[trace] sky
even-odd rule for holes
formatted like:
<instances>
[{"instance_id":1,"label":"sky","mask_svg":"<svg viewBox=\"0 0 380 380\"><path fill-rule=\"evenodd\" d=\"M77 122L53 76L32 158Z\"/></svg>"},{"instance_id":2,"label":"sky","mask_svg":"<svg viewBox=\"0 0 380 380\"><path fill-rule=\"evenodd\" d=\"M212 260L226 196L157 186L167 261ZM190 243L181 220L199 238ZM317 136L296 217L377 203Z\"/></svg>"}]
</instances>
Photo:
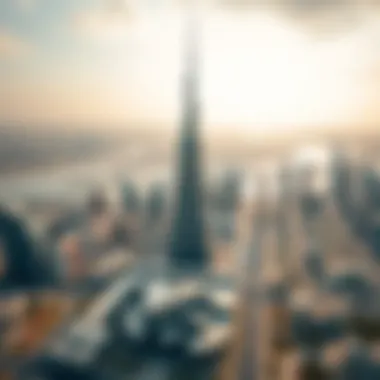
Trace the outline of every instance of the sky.
<instances>
[{"instance_id":1,"label":"sky","mask_svg":"<svg viewBox=\"0 0 380 380\"><path fill-rule=\"evenodd\" d=\"M199 13L201 38L201 94L204 124L210 129L240 131L244 133L323 128L375 128L380 116L379 98L380 80L380 2L372 0L202 0ZM183 43L185 16L182 0L0 0L0 125L9 123L50 128L130 128L143 125L158 129L168 125L178 125L181 110L180 87L183 64Z\"/></svg>"}]
</instances>

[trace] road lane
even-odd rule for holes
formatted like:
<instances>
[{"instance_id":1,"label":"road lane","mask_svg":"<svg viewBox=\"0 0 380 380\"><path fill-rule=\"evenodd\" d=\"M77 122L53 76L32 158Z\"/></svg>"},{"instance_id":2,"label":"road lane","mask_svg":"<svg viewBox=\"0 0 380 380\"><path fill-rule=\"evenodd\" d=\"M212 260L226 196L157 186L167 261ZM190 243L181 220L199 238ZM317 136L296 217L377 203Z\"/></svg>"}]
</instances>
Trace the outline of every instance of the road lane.
<instances>
[{"instance_id":1,"label":"road lane","mask_svg":"<svg viewBox=\"0 0 380 380\"><path fill-rule=\"evenodd\" d=\"M242 294L242 320L243 340L240 355L240 359L237 371L237 380L250 380L259 378L259 348L258 346L259 336L258 332L259 326L260 300L259 277L261 265L261 254L262 242L264 230L264 226L260 225L260 221L256 219L253 225L253 231L250 243L246 252L245 265Z\"/></svg>"}]
</instances>

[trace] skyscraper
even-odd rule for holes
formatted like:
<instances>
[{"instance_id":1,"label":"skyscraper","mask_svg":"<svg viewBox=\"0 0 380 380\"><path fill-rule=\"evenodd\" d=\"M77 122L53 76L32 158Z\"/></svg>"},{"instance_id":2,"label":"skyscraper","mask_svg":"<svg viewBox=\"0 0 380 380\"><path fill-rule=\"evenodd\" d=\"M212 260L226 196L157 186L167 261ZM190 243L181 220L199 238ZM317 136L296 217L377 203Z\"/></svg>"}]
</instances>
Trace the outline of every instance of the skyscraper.
<instances>
[{"instance_id":1,"label":"skyscraper","mask_svg":"<svg viewBox=\"0 0 380 380\"><path fill-rule=\"evenodd\" d=\"M187 36L188 40L185 46L187 50L185 59L186 65L183 86L183 117L179 143L179 156L177 185L177 193L169 251L169 263L173 268L192 272L206 269L210 257L206 243L203 212L202 187L200 169L201 162L198 130L200 122L199 85L199 74L198 70L199 60L198 54L199 50L199 43L197 33L198 25L194 21L190 23L189 31Z\"/></svg>"},{"instance_id":2,"label":"skyscraper","mask_svg":"<svg viewBox=\"0 0 380 380\"><path fill-rule=\"evenodd\" d=\"M0 290L19 289L28 289L42 284L44 277L44 273L41 273L42 268L38 260L32 238L26 228L23 222L10 213L0 208L0 237L2 244L2 274L0 277Z\"/></svg>"},{"instance_id":3,"label":"skyscraper","mask_svg":"<svg viewBox=\"0 0 380 380\"><path fill-rule=\"evenodd\" d=\"M124 211L128 214L133 215L137 215L140 211L140 198L138 190L135 185L130 179L122 184L121 191L122 202Z\"/></svg>"},{"instance_id":4,"label":"skyscraper","mask_svg":"<svg viewBox=\"0 0 380 380\"><path fill-rule=\"evenodd\" d=\"M161 222L164 215L166 211L167 205L165 194L165 187L156 184L150 188L149 191L146 202L146 217L148 220L149 225L154 225Z\"/></svg>"},{"instance_id":5,"label":"skyscraper","mask_svg":"<svg viewBox=\"0 0 380 380\"><path fill-rule=\"evenodd\" d=\"M89 196L88 203L88 210L91 216L98 216L103 214L107 212L108 207L108 203L107 198L103 191L99 189L97 189L92 192Z\"/></svg>"},{"instance_id":6,"label":"skyscraper","mask_svg":"<svg viewBox=\"0 0 380 380\"><path fill-rule=\"evenodd\" d=\"M130 351L140 352L140 359L149 366L152 362L163 364L171 378L182 366L187 373L188 359L213 357L224 349L231 338L230 313L237 299L233 290L234 283L230 279L217 273L204 273L208 267L209 257L204 230L201 177L199 171L199 144L197 132L199 113L197 98L197 40L194 35L198 25L193 23L189 35L186 60L187 64L184 91L184 117L180 138L178 191L170 242L167 253L168 267L162 264L160 255L143 259L114 282L109 288L75 324L68 327L68 332L52 340L37 362L26 372L29 379L31 373L48 380L63 378L93 379L106 372L105 378L110 379L109 371L115 378L126 378L131 370L124 362ZM133 378L148 378L134 373ZM52 368L60 374L55 377ZM111 361L107 354L113 353ZM111 365L116 361L118 366ZM75 377L79 369L81 373Z\"/></svg>"}]
</instances>

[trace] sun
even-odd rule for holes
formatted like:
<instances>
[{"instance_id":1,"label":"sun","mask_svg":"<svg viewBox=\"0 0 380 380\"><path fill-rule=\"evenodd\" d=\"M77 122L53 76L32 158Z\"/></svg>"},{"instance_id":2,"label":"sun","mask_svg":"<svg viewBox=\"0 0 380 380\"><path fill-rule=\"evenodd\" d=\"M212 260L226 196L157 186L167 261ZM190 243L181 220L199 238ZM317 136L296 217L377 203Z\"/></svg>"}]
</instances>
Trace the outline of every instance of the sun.
<instances>
[{"instance_id":1,"label":"sun","mask_svg":"<svg viewBox=\"0 0 380 380\"><path fill-rule=\"evenodd\" d=\"M351 87L353 82L349 68L344 64L334 66L330 62L334 55L329 48L316 46L302 34L284 22L264 14L258 14L234 19L226 15L221 15L210 20L205 29L204 68L204 99L210 124L240 125L246 128L281 129L336 122L346 110L355 92Z\"/></svg>"},{"instance_id":2,"label":"sun","mask_svg":"<svg viewBox=\"0 0 380 380\"><path fill-rule=\"evenodd\" d=\"M274 14L261 12L229 12L206 7L201 11L199 24L201 40L200 84L203 122L207 129L233 128L237 131L271 133L339 124L346 122L363 97L358 97L360 90L357 80L356 58L360 52L360 39L345 39L317 42L287 20L280 18ZM127 110L135 113L134 118L150 122L152 118L161 124L167 122L176 125L181 115L181 87L185 53L184 49L185 15L179 8L142 14L140 20L130 27L129 35L138 48L134 67L130 64L128 73L124 65L118 66L120 87L118 91L120 110L125 110L125 99L132 99L134 108Z\"/></svg>"}]
</instances>

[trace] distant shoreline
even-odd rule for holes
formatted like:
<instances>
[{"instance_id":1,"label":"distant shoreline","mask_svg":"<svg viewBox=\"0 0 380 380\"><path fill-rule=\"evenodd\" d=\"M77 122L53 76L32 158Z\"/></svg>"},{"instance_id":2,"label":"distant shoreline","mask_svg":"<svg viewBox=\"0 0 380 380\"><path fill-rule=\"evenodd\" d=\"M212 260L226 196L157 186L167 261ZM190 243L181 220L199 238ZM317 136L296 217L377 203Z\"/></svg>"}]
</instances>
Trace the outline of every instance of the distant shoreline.
<instances>
[{"instance_id":1,"label":"distant shoreline","mask_svg":"<svg viewBox=\"0 0 380 380\"><path fill-rule=\"evenodd\" d=\"M148 134L143 131L131 131L125 135L89 134L76 135L74 133L68 137L63 135L49 136L43 138L32 134L24 136L17 131L8 131L0 130L0 142L0 182L27 174L49 172L75 164L84 165L92 160L101 161L113 154L117 154L134 147L143 147L149 152L150 158L153 162L167 161L173 148L173 135L171 134L166 137L156 131ZM320 130L313 133L305 131L293 134L272 136L267 138L263 135L253 135L249 137L235 136L221 136L214 138L210 135L206 135L204 139L207 157L206 161L215 157L219 160L237 162L248 159L257 160L261 157L272 157L277 159L290 154L301 145L328 144L335 141L349 148L364 148L368 153L376 155L380 148L378 130L365 133L361 131L338 131Z\"/></svg>"},{"instance_id":2,"label":"distant shoreline","mask_svg":"<svg viewBox=\"0 0 380 380\"><path fill-rule=\"evenodd\" d=\"M79 166L85 165L92 159L97 159L94 161L101 161L108 157L111 152L114 152L110 149L101 152L97 151L92 152L82 156L80 158L76 157L65 157L60 159L52 160L48 160L44 163L40 163L31 165L30 166L23 164L19 166L12 166L6 169L0 168L1 181L6 180L17 178L24 175L30 175L34 173L39 175L44 173L62 169L68 166L72 167L75 163Z\"/></svg>"}]
</instances>

